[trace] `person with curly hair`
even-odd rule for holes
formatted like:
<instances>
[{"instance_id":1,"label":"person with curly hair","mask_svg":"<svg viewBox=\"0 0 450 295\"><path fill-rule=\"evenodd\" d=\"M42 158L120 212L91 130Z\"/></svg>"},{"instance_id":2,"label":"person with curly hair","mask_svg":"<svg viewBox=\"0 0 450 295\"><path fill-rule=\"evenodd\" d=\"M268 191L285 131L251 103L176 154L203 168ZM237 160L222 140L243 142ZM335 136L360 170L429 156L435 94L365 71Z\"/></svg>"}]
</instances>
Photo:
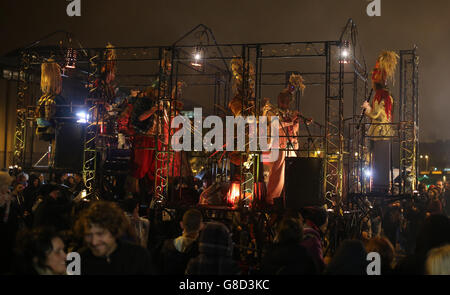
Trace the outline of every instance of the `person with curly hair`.
<instances>
[{"instance_id":1,"label":"person with curly hair","mask_svg":"<svg viewBox=\"0 0 450 295\"><path fill-rule=\"evenodd\" d=\"M147 275L156 274L155 267L151 256L147 249L140 246L121 239L129 226L129 222L121 208L116 204L112 202L100 201L95 201L86 209L81 213L74 227L74 232L84 241L84 247L79 251L81 258L81 275Z\"/></svg>"}]
</instances>

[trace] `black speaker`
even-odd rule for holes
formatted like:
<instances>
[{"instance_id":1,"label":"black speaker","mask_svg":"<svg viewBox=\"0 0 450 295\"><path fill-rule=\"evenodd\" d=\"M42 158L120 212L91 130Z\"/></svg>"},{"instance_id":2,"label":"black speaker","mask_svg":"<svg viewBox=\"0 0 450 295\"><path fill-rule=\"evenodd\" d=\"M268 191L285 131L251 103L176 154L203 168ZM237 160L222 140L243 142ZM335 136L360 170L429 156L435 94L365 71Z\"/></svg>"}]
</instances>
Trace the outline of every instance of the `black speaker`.
<instances>
[{"instance_id":1,"label":"black speaker","mask_svg":"<svg viewBox=\"0 0 450 295\"><path fill-rule=\"evenodd\" d=\"M289 209L298 209L309 206L321 206L324 204L323 187L324 176L323 173L323 159L319 158L286 158L285 169L285 193L286 207Z\"/></svg>"},{"instance_id":2,"label":"black speaker","mask_svg":"<svg viewBox=\"0 0 450 295\"><path fill-rule=\"evenodd\" d=\"M55 159L54 164L54 168L71 170L78 171L82 171L83 161L84 140L85 130L85 124L69 123L62 123L57 125L56 132Z\"/></svg>"}]
</instances>

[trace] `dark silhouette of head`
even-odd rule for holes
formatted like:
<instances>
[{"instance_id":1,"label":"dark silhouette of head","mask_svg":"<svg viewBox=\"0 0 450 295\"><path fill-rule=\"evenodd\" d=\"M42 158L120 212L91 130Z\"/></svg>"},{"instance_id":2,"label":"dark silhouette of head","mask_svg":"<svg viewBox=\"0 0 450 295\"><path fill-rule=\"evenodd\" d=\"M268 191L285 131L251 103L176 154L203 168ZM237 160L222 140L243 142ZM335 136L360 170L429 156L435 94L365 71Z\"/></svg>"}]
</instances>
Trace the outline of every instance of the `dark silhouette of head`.
<instances>
[{"instance_id":1,"label":"dark silhouette of head","mask_svg":"<svg viewBox=\"0 0 450 295\"><path fill-rule=\"evenodd\" d=\"M299 244L303 239L303 226L300 220L295 218L290 217L286 217L279 223L277 235L275 239L277 243L282 244L288 244L292 243L295 244Z\"/></svg>"},{"instance_id":2,"label":"dark silhouette of head","mask_svg":"<svg viewBox=\"0 0 450 295\"><path fill-rule=\"evenodd\" d=\"M367 270L366 271L367 263L367 255L366 251L362 242L358 240L346 240L341 244L325 271L325 274L332 275L365 275Z\"/></svg>"}]
</instances>

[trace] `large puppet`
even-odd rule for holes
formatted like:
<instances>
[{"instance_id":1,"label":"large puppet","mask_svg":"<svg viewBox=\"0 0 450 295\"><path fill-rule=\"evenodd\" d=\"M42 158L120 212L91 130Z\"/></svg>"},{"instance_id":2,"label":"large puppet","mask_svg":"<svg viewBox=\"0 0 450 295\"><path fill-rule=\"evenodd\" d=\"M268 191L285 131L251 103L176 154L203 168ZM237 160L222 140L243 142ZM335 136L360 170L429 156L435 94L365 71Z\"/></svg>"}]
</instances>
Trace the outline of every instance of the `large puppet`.
<instances>
[{"instance_id":1,"label":"large puppet","mask_svg":"<svg viewBox=\"0 0 450 295\"><path fill-rule=\"evenodd\" d=\"M61 68L53 59L49 59L41 65L41 87L42 95L38 101L37 114L37 133L40 139L48 141L53 141L55 134L55 129L58 118L62 116L64 112L61 106L66 103L65 99L61 96L62 87Z\"/></svg>"},{"instance_id":2,"label":"large puppet","mask_svg":"<svg viewBox=\"0 0 450 295\"><path fill-rule=\"evenodd\" d=\"M295 150L298 150L298 144L297 139L299 128L299 119L298 112L290 110L289 106L293 99L294 93L298 90L303 92L305 88L304 81L301 75L292 74L289 80L289 84L278 96L278 108L276 108L267 101L263 109L263 115L268 116L273 115L278 116L280 125L279 134L279 146L272 146L272 149L280 149L277 160L271 164L268 180L266 202L271 205L273 205L276 198L282 197L282 194L284 186L284 180L285 160L286 156L291 156L296 154Z\"/></svg>"},{"instance_id":3,"label":"large puppet","mask_svg":"<svg viewBox=\"0 0 450 295\"><path fill-rule=\"evenodd\" d=\"M42 95L37 103L36 119L37 125L36 133L39 139L50 142L51 146L51 151L50 155L49 166L53 166L56 144L55 135L58 124L69 119L70 113L67 100L61 95L62 88L61 68L52 57L41 64L41 87Z\"/></svg>"},{"instance_id":4,"label":"large puppet","mask_svg":"<svg viewBox=\"0 0 450 295\"><path fill-rule=\"evenodd\" d=\"M392 121L394 100L390 94L387 84L388 80L392 80L395 72L399 57L395 52L389 51L383 51L379 56L372 73L372 87L375 92L372 106L367 102L364 103L365 113L372 121L367 134L370 138L371 142L371 151L372 173L373 177L372 182L372 191L385 193L389 190L390 182L389 172L390 168L390 141L389 136L393 136L393 131L390 124Z\"/></svg>"}]
</instances>

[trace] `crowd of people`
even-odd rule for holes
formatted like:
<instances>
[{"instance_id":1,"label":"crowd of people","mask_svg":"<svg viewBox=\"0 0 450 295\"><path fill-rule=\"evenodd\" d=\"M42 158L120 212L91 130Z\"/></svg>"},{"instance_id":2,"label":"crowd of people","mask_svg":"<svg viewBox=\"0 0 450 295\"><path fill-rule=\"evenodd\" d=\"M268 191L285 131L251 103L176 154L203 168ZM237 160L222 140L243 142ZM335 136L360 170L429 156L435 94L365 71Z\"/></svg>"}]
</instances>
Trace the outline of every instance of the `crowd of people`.
<instances>
[{"instance_id":1,"label":"crowd of people","mask_svg":"<svg viewBox=\"0 0 450 295\"><path fill-rule=\"evenodd\" d=\"M382 214L368 215L362 228L361 238L343 240L332 254L325 252L326 236L330 221L329 213L323 207L310 207L284 212L274 227L276 235L264 245L258 261L250 268L242 260L234 231L226 222L208 219L200 208L195 207L185 208L177 214L168 228L142 213L140 201L131 195L119 201L94 200L88 201L79 196L84 187L80 174L56 176L56 182L47 182L43 175L21 173L13 177L4 170L0 175L0 274L67 275L67 252L78 252L81 258L81 275L109 274L114 275L250 275L254 274L277 275L325 274L330 275L366 275L368 265L367 254L373 252L381 254L381 275L410 274L450 274L450 221L448 217L448 183L439 182L422 193L422 198L393 202Z\"/></svg>"}]
</instances>

